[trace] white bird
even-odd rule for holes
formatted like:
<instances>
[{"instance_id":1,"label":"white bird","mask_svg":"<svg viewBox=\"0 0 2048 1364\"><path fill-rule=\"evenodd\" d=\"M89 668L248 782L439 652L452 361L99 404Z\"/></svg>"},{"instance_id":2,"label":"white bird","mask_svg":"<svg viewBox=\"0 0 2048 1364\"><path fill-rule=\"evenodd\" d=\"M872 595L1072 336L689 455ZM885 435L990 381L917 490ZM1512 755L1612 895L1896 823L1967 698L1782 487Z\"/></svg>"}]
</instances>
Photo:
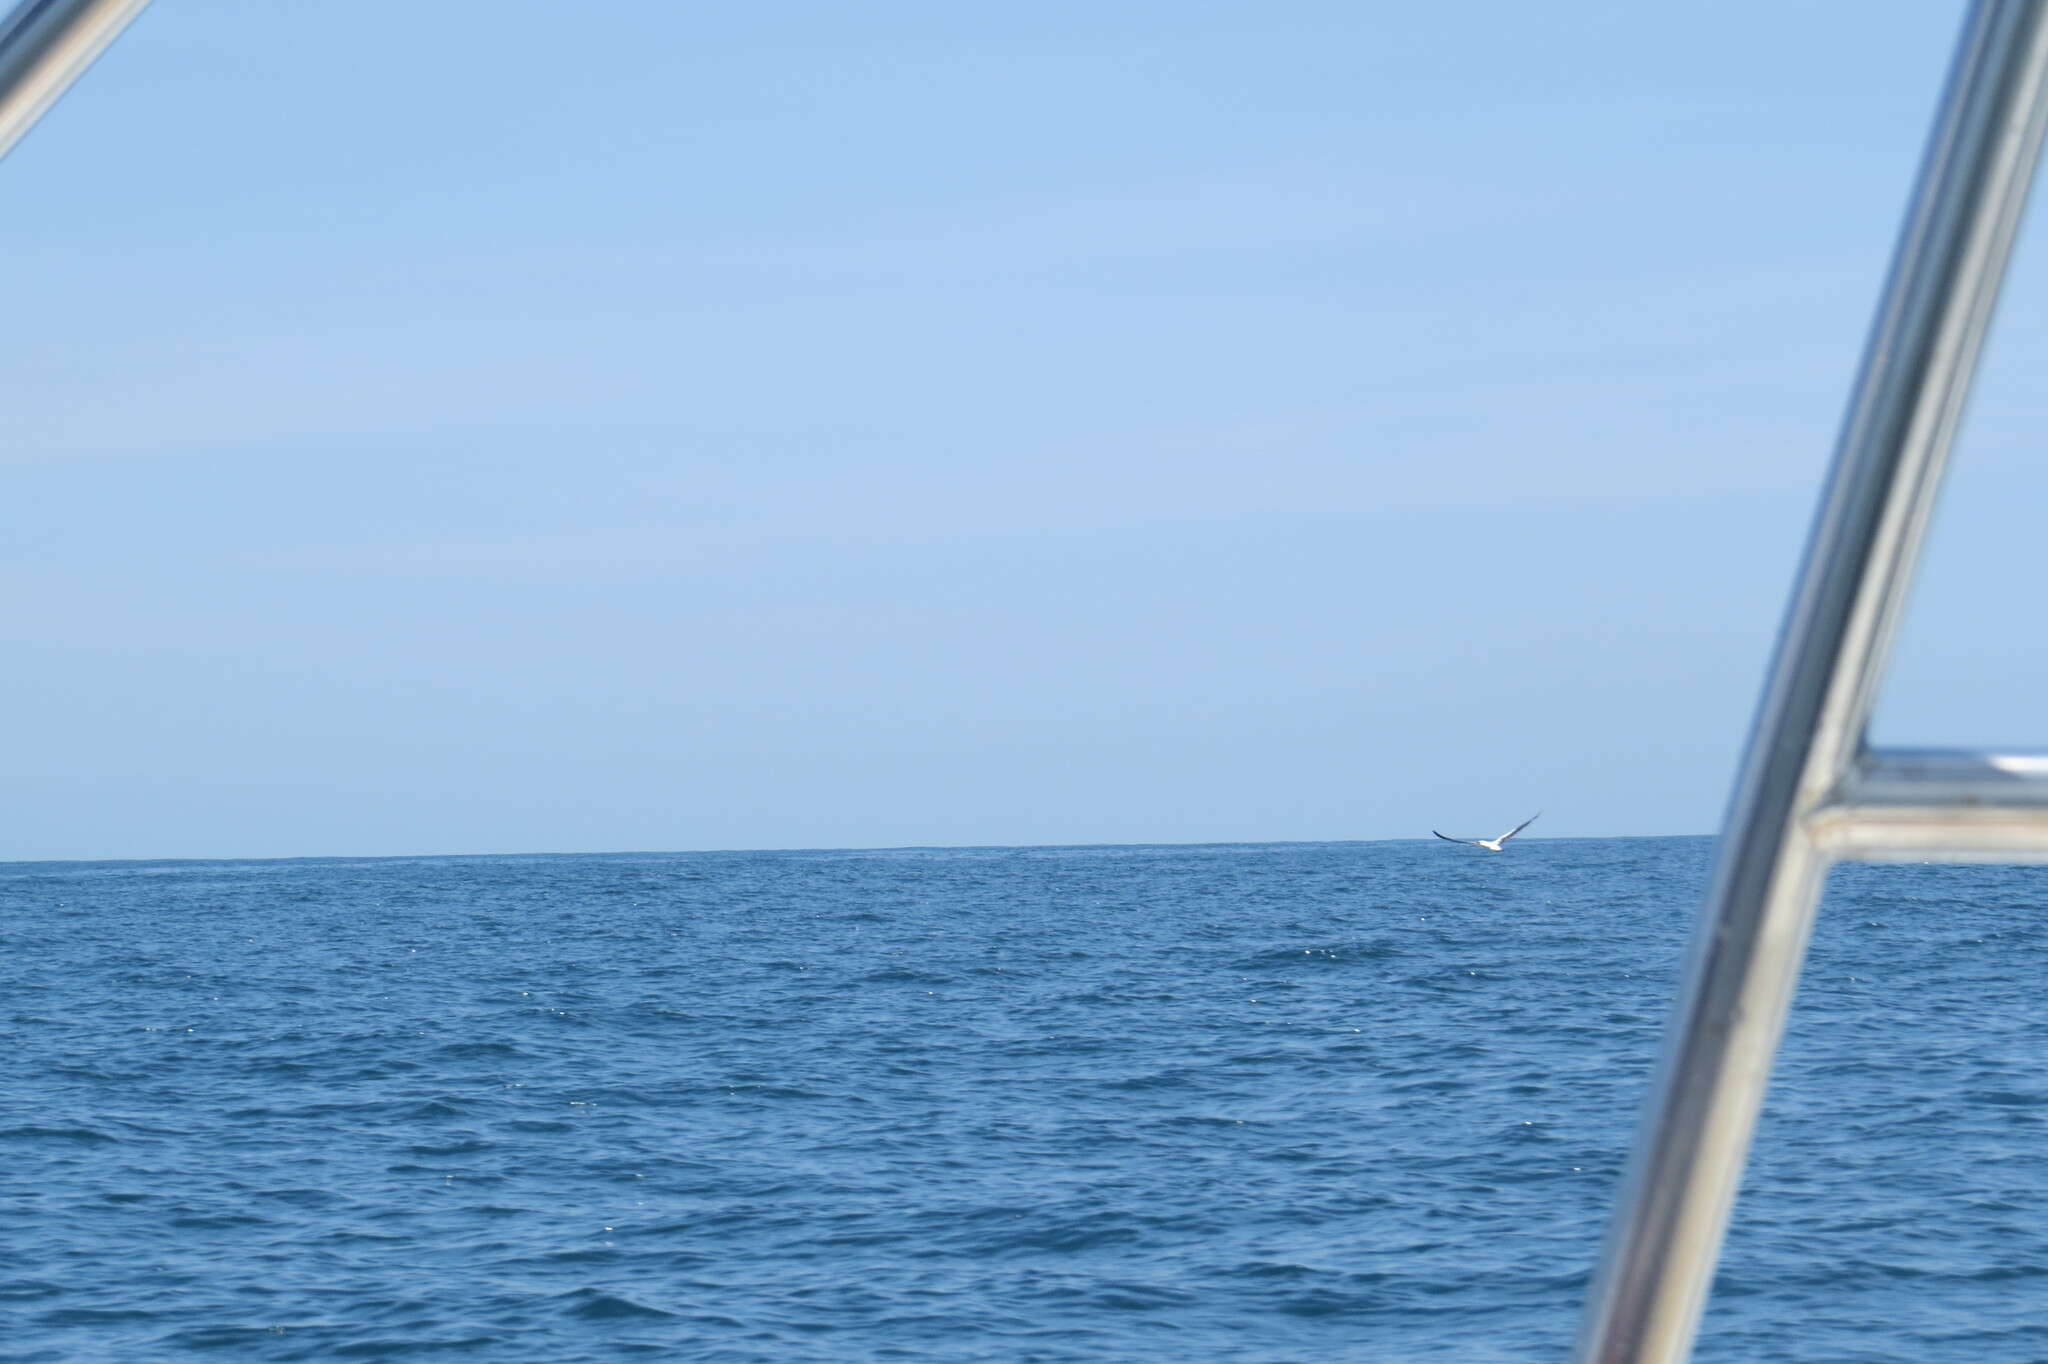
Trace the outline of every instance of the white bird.
<instances>
[{"instance_id":1,"label":"white bird","mask_svg":"<svg viewBox=\"0 0 2048 1364\"><path fill-rule=\"evenodd\" d=\"M1432 830L1436 837L1449 841L1476 846L1500 853L1503 845L1540 817L1540 810L1537 815L1533 815L1511 830L1493 839L1457 839Z\"/></svg>"}]
</instances>

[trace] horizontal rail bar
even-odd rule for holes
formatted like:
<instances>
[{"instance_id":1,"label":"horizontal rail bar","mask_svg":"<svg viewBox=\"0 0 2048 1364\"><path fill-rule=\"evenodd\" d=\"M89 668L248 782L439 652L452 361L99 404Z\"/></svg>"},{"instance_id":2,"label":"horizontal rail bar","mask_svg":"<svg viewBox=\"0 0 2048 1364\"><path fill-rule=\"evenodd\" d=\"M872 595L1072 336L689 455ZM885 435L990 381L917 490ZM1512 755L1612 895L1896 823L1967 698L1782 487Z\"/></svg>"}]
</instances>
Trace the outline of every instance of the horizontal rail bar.
<instances>
[{"instance_id":1,"label":"horizontal rail bar","mask_svg":"<svg viewBox=\"0 0 2048 1364\"><path fill-rule=\"evenodd\" d=\"M1874 751L1863 756L1832 798L1807 817L1807 830L1825 852L1834 858L1869 861L2048 861L2048 753L1932 749Z\"/></svg>"},{"instance_id":2,"label":"horizontal rail bar","mask_svg":"<svg viewBox=\"0 0 2048 1364\"><path fill-rule=\"evenodd\" d=\"M1958 806L1988 804L2048 807L2048 752L2009 752L1963 749L1898 749L1869 751L1858 760L1831 803L1882 806L1942 804Z\"/></svg>"},{"instance_id":3,"label":"horizontal rail bar","mask_svg":"<svg viewBox=\"0 0 2048 1364\"><path fill-rule=\"evenodd\" d=\"M1815 841L1834 860L1874 862L2015 863L2048 862L2048 808L1952 807L1873 807L1839 806L1817 811L1812 828Z\"/></svg>"}]
</instances>

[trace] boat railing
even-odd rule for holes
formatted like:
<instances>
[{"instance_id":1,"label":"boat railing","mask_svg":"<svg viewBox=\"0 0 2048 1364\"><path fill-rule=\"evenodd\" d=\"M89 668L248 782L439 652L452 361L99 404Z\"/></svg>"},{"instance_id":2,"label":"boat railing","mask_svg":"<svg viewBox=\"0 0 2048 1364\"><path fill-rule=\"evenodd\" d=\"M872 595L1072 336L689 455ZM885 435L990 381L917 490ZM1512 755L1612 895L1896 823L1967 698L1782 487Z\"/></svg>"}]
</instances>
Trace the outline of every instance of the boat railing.
<instances>
[{"instance_id":1,"label":"boat railing","mask_svg":"<svg viewBox=\"0 0 2048 1364\"><path fill-rule=\"evenodd\" d=\"M2048 860L2048 755L1869 749L1868 722L2037 163L2048 109L2048 5L2042 0L1979 0L1970 11L1937 115L1731 803L1681 993L1594 1286L1579 1347L1580 1364L1676 1364L1689 1356L1829 865L1836 860Z\"/></svg>"},{"instance_id":2,"label":"boat railing","mask_svg":"<svg viewBox=\"0 0 2048 1364\"><path fill-rule=\"evenodd\" d=\"M0 156L4 156L143 9L149 0L23 0L0 23Z\"/></svg>"}]
</instances>

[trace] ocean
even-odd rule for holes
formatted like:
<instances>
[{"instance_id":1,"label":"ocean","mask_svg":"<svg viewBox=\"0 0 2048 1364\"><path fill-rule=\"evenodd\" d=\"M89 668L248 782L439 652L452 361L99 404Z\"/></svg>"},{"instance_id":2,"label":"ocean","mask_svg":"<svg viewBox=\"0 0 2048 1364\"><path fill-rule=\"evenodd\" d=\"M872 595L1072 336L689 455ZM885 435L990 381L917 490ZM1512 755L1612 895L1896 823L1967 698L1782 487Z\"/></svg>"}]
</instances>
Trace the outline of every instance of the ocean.
<instances>
[{"instance_id":1,"label":"ocean","mask_svg":"<svg viewBox=\"0 0 2048 1364\"><path fill-rule=\"evenodd\" d=\"M1566 1357L1706 876L1711 839L1522 839L1498 855L1437 842L18 864L0 867L0 1362L328 1359L1054 1362L1558 1361ZM2019 1361L2048 1359L2048 947L2039 868L1847 867L1832 882L1697 1356L1701 1361Z\"/></svg>"}]
</instances>

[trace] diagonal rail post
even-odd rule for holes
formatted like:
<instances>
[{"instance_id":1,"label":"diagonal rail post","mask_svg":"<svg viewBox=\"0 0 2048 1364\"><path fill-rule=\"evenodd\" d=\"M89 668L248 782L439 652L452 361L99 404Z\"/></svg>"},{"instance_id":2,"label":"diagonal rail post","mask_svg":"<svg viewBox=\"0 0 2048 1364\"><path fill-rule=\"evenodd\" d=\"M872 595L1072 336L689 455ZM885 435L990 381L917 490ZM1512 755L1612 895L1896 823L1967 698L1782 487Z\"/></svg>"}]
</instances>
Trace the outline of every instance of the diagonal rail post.
<instances>
[{"instance_id":1,"label":"diagonal rail post","mask_svg":"<svg viewBox=\"0 0 2048 1364\"><path fill-rule=\"evenodd\" d=\"M24 0L0 22L0 157L4 157L147 4L149 0Z\"/></svg>"},{"instance_id":2,"label":"diagonal rail post","mask_svg":"<svg viewBox=\"0 0 2048 1364\"><path fill-rule=\"evenodd\" d=\"M1717 865L1690 955L1683 988L1590 1299L1578 1357L1582 1364L1678 1364L1689 1356L1829 862L1838 856L1881 856L1886 842L1969 855L1931 807L1957 808L1971 779L2008 770L1966 754L1923 771L1864 751L1868 716L2015 235L2048 113L2048 0L1977 0L1969 13L1885 288L1724 828ZM1988 837L1984 847L2048 849L2042 804L2015 803L2016 835ZM1923 798L1900 798L1900 776ZM1888 834L1883 811L1904 822Z\"/></svg>"}]
</instances>

